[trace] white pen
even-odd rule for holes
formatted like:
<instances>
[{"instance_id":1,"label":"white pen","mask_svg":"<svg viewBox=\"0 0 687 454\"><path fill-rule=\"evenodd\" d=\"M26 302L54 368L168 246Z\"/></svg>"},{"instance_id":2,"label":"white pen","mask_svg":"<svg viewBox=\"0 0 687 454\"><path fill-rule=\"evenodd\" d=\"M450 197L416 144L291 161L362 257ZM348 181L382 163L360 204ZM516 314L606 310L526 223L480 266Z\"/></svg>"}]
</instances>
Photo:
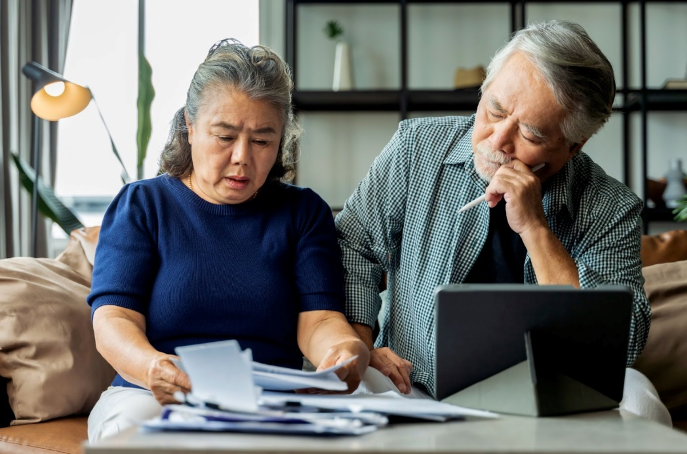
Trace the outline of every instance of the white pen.
<instances>
[{"instance_id":1,"label":"white pen","mask_svg":"<svg viewBox=\"0 0 687 454\"><path fill-rule=\"evenodd\" d=\"M481 196L468 203L459 210L459 212L462 212L472 208L478 205L483 202L486 198L486 194L485 194ZM541 163L532 167L530 171L535 172L539 170L544 167L545 163Z\"/></svg>"}]
</instances>

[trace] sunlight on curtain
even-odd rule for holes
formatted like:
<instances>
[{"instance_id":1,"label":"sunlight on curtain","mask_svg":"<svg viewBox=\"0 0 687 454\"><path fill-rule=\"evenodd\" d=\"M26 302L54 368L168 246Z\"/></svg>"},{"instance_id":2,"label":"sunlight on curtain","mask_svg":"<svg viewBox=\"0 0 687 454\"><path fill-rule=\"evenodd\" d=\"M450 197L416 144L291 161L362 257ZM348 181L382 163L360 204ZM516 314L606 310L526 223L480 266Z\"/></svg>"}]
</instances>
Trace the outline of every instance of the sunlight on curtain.
<instances>
[{"instance_id":1,"label":"sunlight on curtain","mask_svg":"<svg viewBox=\"0 0 687 454\"><path fill-rule=\"evenodd\" d=\"M158 155L168 135L169 125L175 111L184 105L187 88L198 65L205 57L212 44L223 38L232 37L249 46L258 44L258 0L146 0L146 54L153 71L153 83L156 93L152 106L152 134L145 164L145 178L156 176ZM135 178L136 173L137 89L137 46L138 0L121 0L108 2L75 0L64 74L67 78L87 86L91 89L107 123L119 152L130 175ZM78 200L107 203L121 188L120 167L112 152L106 131L98 116L95 106L93 102L79 115L60 121L57 160L56 193L68 203ZM86 225L98 225L103 213L90 214L86 211L79 214Z\"/></svg>"}]
</instances>

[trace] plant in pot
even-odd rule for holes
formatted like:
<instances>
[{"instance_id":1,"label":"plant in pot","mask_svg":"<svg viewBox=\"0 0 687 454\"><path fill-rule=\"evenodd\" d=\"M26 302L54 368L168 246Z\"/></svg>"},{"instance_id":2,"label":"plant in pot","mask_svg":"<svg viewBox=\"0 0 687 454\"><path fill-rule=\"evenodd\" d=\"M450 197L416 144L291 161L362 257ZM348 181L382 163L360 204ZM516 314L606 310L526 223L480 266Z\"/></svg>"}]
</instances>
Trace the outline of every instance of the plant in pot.
<instances>
[{"instance_id":1,"label":"plant in pot","mask_svg":"<svg viewBox=\"0 0 687 454\"><path fill-rule=\"evenodd\" d=\"M342 39L344 32L343 28L338 21L329 20L324 29L326 36L331 40L336 41L335 60L333 80L333 84L332 88L334 91L353 90L352 70L351 66L350 49L349 44Z\"/></svg>"}]
</instances>

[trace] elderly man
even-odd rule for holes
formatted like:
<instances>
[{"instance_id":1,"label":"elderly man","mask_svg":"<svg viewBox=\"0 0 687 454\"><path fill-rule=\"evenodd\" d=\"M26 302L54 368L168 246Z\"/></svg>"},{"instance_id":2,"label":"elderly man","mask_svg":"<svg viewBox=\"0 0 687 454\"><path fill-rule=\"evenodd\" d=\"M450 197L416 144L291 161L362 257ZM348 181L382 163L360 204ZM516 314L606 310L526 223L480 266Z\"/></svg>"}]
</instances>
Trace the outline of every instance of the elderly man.
<instances>
[{"instance_id":1,"label":"elderly man","mask_svg":"<svg viewBox=\"0 0 687 454\"><path fill-rule=\"evenodd\" d=\"M615 91L614 72L608 60L580 25L558 20L532 25L520 31L494 56L481 89L482 95L475 116L465 117L424 118L404 121L335 220L346 273L347 317L372 351L371 366L384 373L403 393L434 394L433 291L437 285L451 283L514 283L570 285L585 288L608 284L625 284L635 292L627 364L631 366L646 343L651 315L643 284L640 255L642 202L627 187L609 176L580 149L610 118ZM655 389L641 373L628 368L623 402L625 408L671 425L670 416L656 396ZM388 303L378 339L373 344L372 329L382 305L378 290L384 271L388 274ZM483 194L487 201L460 213L460 208ZM531 168L544 164L535 174Z\"/></svg>"}]
</instances>

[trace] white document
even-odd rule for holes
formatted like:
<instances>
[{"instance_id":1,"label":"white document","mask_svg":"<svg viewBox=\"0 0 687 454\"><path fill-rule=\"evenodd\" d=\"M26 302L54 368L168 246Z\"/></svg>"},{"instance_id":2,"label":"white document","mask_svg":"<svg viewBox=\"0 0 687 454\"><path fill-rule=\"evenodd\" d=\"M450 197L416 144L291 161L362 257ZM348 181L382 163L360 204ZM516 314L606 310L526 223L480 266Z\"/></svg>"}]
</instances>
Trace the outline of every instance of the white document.
<instances>
[{"instance_id":1,"label":"white document","mask_svg":"<svg viewBox=\"0 0 687 454\"><path fill-rule=\"evenodd\" d=\"M264 392L260 398L260 405L275 407L289 403L298 402L300 405L325 409L343 411L349 411L353 413L364 412L372 412L391 415L441 421L453 418L473 417L492 418L498 418L497 414L489 412L460 407L429 399L410 399L392 391L379 394L327 395L289 394L273 392Z\"/></svg>"},{"instance_id":2,"label":"white document","mask_svg":"<svg viewBox=\"0 0 687 454\"><path fill-rule=\"evenodd\" d=\"M213 431L277 433L316 434L359 435L374 431L379 426L384 425L389 421L385 418L375 415L364 414L361 418L350 417L350 413L344 417L334 413L321 414L317 413L288 413L265 411L253 414L228 412L177 405L169 405L164 407L162 415L158 418L143 423L141 427L142 431L159 431L163 430L186 431L192 430Z\"/></svg>"},{"instance_id":3,"label":"white document","mask_svg":"<svg viewBox=\"0 0 687 454\"><path fill-rule=\"evenodd\" d=\"M347 390L347 384L339 379L335 371L357 359L357 355L341 363L320 371L313 372L268 365L256 362L252 362L253 370L253 376L255 384L266 390L279 391L283 391L307 388L316 388L334 391L343 391Z\"/></svg>"},{"instance_id":4,"label":"white document","mask_svg":"<svg viewBox=\"0 0 687 454\"><path fill-rule=\"evenodd\" d=\"M250 350L242 351L237 341L232 340L195 345L178 347L174 350L179 356L183 365L183 369L189 376L192 386L192 393L197 399L216 404L226 409L244 412L255 412L258 408L252 373L251 361L252 357Z\"/></svg>"},{"instance_id":5,"label":"white document","mask_svg":"<svg viewBox=\"0 0 687 454\"><path fill-rule=\"evenodd\" d=\"M198 399L217 404L225 408L241 411L254 411L257 406L254 399L248 400L247 396L254 393L248 392L247 373L254 386L264 389L278 391L288 391L307 388L316 388L332 391L345 391L348 385L336 376L336 370L354 361L357 356L324 370L313 372L268 365L252 361L250 348L242 352L236 340L228 340L175 348L181 361L172 360L178 368L188 374L192 383L194 396ZM228 408L228 403L240 395L244 397ZM239 361L237 354L243 359ZM234 387L237 391L228 388Z\"/></svg>"}]
</instances>

